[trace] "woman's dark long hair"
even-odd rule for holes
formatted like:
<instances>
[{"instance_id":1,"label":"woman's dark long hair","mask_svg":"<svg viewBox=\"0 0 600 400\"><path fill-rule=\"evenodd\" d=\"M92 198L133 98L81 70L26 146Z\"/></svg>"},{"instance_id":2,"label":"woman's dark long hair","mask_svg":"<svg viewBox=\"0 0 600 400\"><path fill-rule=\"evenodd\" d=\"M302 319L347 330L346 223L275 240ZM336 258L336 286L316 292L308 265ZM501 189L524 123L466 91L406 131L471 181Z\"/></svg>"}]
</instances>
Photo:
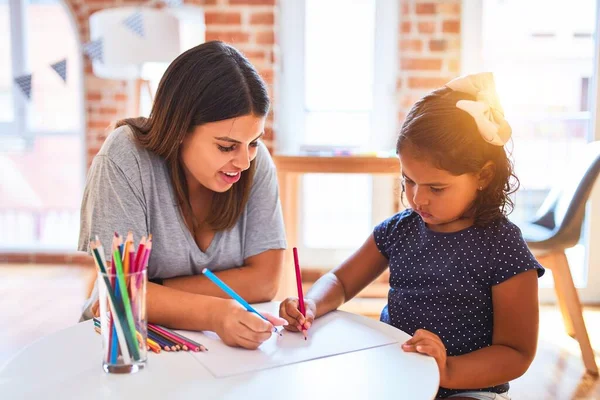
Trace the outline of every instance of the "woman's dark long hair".
<instances>
[{"instance_id":1,"label":"woman's dark long hair","mask_svg":"<svg viewBox=\"0 0 600 400\"><path fill-rule=\"evenodd\" d=\"M436 167L447 171L454 175L479 172L489 160L494 164L494 175L488 186L479 192L472 208L475 225L484 226L510 213L514 207L510 197L518 188L519 182L513 170L513 166L503 146L495 146L485 141L480 134L472 116L455 106L459 100L476 100L471 95L444 87L430 93L415 103L408 114L399 134L396 149L398 154L407 147L433 162Z\"/></svg>"},{"instance_id":2,"label":"woman's dark long hair","mask_svg":"<svg viewBox=\"0 0 600 400\"><path fill-rule=\"evenodd\" d=\"M200 125L251 114L258 117L267 116L270 104L266 85L250 62L237 49L218 41L211 41L192 48L182 54L171 63L160 81L149 118L132 118L119 121L116 126L127 125L131 127L138 143L145 148L166 160L175 193L184 217L194 224L190 228L193 232L199 224L193 214L189 199L189 194L180 156L180 144L187 134ZM240 181L229 190L223 193L214 193L207 221L201 221L215 231L231 229L237 222L247 203L253 180L255 165L253 160L249 169L242 174Z\"/></svg>"}]
</instances>

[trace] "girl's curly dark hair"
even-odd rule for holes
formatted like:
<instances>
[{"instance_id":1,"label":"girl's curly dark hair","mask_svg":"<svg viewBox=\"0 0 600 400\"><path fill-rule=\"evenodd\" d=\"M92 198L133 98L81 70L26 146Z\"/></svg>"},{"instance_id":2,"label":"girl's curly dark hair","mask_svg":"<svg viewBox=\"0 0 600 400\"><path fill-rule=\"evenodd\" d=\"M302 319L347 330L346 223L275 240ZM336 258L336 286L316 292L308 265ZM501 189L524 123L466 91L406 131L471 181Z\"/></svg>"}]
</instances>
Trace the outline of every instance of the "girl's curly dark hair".
<instances>
[{"instance_id":1,"label":"girl's curly dark hair","mask_svg":"<svg viewBox=\"0 0 600 400\"><path fill-rule=\"evenodd\" d=\"M513 170L513 165L506 152L504 146L496 146L485 141L480 134L472 116L455 106L459 100L476 100L472 95L443 87L428 94L413 105L404 122L397 141L396 151L400 155L403 149L409 145L411 150L433 162L436 167L447 171L454 175L479 172L488 161L493 162L495 170L492 180L485 189L479 192L471 210L474 215L474 225L484 226L511 213L515 205L509 196L519 188L519 181Z\"/></svg>"}]
</instances>

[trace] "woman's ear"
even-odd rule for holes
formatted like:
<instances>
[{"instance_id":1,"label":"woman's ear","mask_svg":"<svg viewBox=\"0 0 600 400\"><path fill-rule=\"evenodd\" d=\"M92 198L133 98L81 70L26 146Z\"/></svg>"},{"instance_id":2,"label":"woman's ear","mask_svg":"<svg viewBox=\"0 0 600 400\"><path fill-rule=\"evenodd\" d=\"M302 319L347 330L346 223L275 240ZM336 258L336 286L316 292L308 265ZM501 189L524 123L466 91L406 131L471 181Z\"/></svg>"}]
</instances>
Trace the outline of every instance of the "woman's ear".
<instances>
[{"instance_id":1,"label":"woman's ear","mask_svg":"<svg viewBox=\"0 0 600 400\"><path fill-rule=\"evenodd\" d=\"M484 190L490 184L494 177L496 172L496 166L492 161L488 161L481 169L479 173L478 180L478 186L479 190Z\"/></svg>"}]
</instances>

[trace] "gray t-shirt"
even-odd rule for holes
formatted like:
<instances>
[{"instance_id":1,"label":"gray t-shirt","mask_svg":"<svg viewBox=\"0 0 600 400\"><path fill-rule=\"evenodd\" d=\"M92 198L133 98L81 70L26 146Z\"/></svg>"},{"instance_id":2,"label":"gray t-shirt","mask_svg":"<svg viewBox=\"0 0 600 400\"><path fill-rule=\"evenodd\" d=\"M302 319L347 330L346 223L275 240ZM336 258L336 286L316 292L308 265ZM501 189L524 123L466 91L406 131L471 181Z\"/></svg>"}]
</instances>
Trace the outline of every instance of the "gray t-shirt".
<instances>
[{"instance_id":1,"label":"gray t-shirt","mask_svg":"<svg viewBox=\"0 0 600 400\"><path fill-rule=\"evenodd\" d=\"M81 208L81 221L78 250L89 252L89 240L97 235L103 243L108 260L113 235L115 231L124 236L132 230L136 244L145 235L152 234L153 248L148 264L148 279L199 275L204 267L217 271L242 266L247 258L269 250L286 248L285 234L278 192L277 176L274 164L264 144L260 143L257 151L255 176L248 202L244 211L232 230L217 232L205 253L199 249L180 212L167 167L164 159L136 144L130 127L123 126L111 133L94 159L88 175ZM89 308L97 298L97 290L95 286L92 295L85 304L82 319L91 318Z\"/></svg>"}]
</instances>

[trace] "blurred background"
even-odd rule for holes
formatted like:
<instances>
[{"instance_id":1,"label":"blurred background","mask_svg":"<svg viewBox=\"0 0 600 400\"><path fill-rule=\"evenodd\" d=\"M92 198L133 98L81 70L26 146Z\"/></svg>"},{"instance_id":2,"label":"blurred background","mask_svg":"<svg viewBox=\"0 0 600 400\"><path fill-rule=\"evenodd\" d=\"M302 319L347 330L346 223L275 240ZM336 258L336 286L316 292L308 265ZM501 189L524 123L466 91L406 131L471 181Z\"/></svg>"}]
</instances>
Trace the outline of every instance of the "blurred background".
<instances>
[{"instance_id":1,"label":"blurred background","mask_svg":"<svg viewBox=\"0 0 600 400\"><path fill-rule=\"evenodd\" d=\"M511 219L522 221L533 219L552 187L570 179L569 166L578 162L587 143L600 139L598 0L194 0L183 4L121 0L0 0L0 268L0 364L33 340L77 322L94 270L89 257L76 251L81 198L87 169L115 120L131 115L149 115L152 95L170 58L186 49L207 40L223 40L237 47L249 58L269 85L273 102L264 140L276 158L290 156L314 157L321 156L382 156L393 154L396 134L411 105L427 92L462 74L493 70L505 114L513 129L513 141L509 146L521 184ZM301 254L306 286L351 254L364 241L374 226L400 209L398 176L326 172L302 173L283 206L296 222L287 230ZM551 273L541 280L540 298L543 304L540 350L531 370L515 384L514 398L600 398L600 384L583 369L578 344L565 334L555 302ZM566 252L596 355L600 347L600 197L597 184L590 196L580 242ZM142 54L125 67L113 62L134 46L144 47L150 39L150 14L135 15L147 24L144 32L111 32L116 39L102 43L102 61L94 50L95 41L107 29L98 16L116 7L126 16L138 5L170 16L153 20L153 28L166 30L176 20L180 45L155 44L156 54ZM388 292L385 275L345 308L377 319Z\"/></svg>"}]
</instances>

